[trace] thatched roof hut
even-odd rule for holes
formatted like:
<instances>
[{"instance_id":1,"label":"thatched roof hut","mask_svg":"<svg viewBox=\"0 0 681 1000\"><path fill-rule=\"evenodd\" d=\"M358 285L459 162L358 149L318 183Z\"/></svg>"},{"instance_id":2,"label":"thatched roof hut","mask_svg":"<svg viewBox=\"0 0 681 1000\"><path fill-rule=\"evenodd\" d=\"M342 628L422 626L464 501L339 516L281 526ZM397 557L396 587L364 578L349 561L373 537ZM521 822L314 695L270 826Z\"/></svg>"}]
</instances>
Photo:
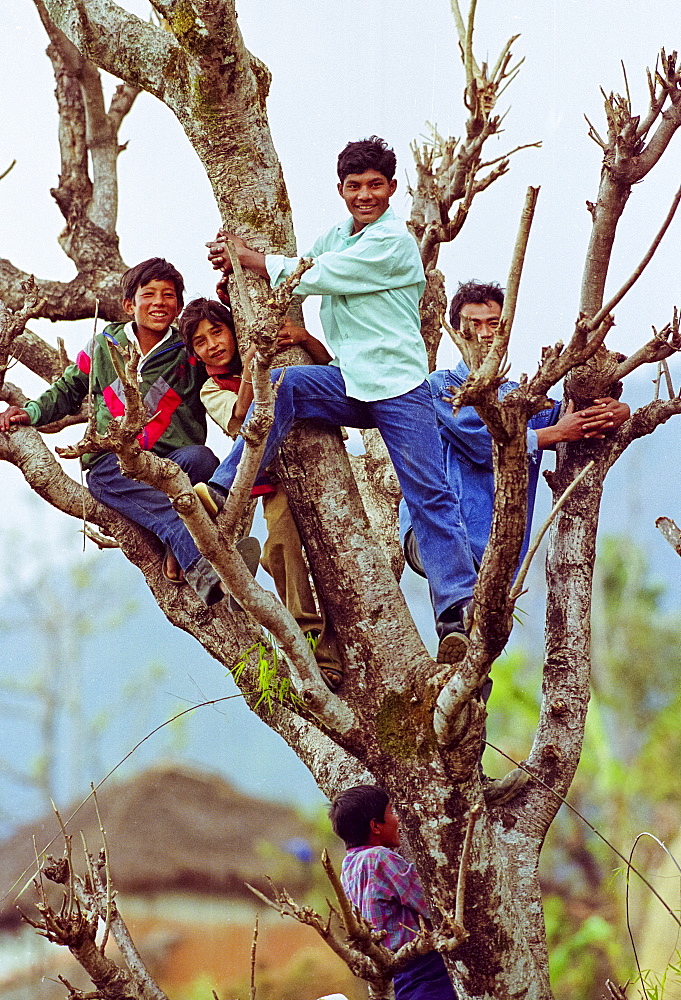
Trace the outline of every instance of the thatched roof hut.
<instances>
[{"instance_id":1,"label":"thatched roof hut","mask_svg":"<svg viewBox=\"0 0 681 1000\"><path fill-rule=\"evenodd\" d=\"M159 766L122 783L108 783L96 794L108 843L114 888L125 895L151 895L180 891L252 900L246 881L267 893L267 874L298 895L309 887L311 880L310 865L289 850L291 843L305 844L314 837L310 824L288 807L255 799L236 791L223 778L176 766ZM36 870L35 854L62 856L63 842L55 815L48 815L21 828L0 845L0 894L5 897L0 904L0 927L9 928L18 922L16 895ZM81 830L91 854L97 856L102 842L94 806L91 799L68 821L67 830L72 836L74 867L83 871ZM33 889L19 900L21 908L28 911ZM65 822L79 805L75 803L60 812Z\"/></svg>"}]
</instances>

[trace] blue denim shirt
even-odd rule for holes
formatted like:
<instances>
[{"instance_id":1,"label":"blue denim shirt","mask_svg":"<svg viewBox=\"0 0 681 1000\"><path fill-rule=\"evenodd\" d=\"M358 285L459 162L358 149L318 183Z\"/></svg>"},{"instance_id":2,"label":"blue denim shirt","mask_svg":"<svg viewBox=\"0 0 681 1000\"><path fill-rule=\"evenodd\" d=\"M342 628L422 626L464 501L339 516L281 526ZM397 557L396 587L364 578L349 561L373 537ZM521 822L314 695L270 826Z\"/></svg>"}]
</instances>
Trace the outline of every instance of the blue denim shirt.
<instances>
[{"instance_id":1,"label":"blue denim shirt","mask_svg":"<svg viewBox=\"0 0 681 1000\"><path fill-rule=\"evenodd\" d=\"M454 389L462 385L470 372L462 360L453 370L436 371L428 376L441 440L446 474L450 486L459 499L463 521L466 527L474 559L480 564L491 528L494 490L492 450L492 439L484 423L473 406L462 407L455 416L447 399ZM529 419L527 431L529 467L527 527L520 558L524 556L530 541L531 524L542 454L538 447L536 429L553 425L559 418L560 404L556 402L552 408L540 412ZM406 506L403 502L400 506L400 535L402 539L411 525ZM500 386L499 397L517 387L517 383L509 381Z\"/></svg>"}]
</instances>

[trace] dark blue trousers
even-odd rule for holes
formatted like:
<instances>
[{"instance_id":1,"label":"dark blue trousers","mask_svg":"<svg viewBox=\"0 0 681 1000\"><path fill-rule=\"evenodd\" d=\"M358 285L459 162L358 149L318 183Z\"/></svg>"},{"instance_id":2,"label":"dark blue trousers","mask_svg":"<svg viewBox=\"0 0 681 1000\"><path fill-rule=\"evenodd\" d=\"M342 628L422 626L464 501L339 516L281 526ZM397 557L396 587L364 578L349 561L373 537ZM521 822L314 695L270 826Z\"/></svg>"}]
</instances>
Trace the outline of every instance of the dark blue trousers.
<instances>
[{"instance_id":1,"label":"dark blue trousers","mask_svg":"<svg viewBox=\"0 0 681 1000\"><path fill-rule=\"evenodd\" d=\"M186 580L204 602L210 605L223 594L218 587L219 577L211 565L199 552L190 533L164 493L146 484L126 477L121 473L116 455L111 453L101 458L87 474L88 488L94 497L152 532L166 545L170 547L185 575ZM192 484L209 480L218 465L218 459L208 447L201 445L191 445L177 449L166 456L186 472Z\"/></svg>"},{"instance_id":2,"label":"dark blue trousers","mask_svg":"<svg viewBox=\"0 0 681 1000\"><path fill-rule=\"evenodd\" d=\"M272 460L295 421L312 418L334 425L361 428L378 428L388 450L409 511L429 583L436 617L467 595L462 590L454 560L466 536L458 501L451 489L445 475L442 449L433 401L427 381L401 396L367 402L348 397L340 369L331 364L287 367L277 394L273 424L267 442L260 469L265 469ZM239 438L228 456L220 465L211 481L224 491L231 487L244 446L243 438ZM281 369L271 372L273 382L280 377Z\"/></svg>"},{"instance_id":3,"label":"dark blue trousers","mask_svg":"<svg viewBox=\"0 0 681 1000\"><path fill-rule=\"evenodd\" d=\"M457 996L449 978L442 957L438 952L433 951L415 959L401 972L395 975L394 980L395 996L396 1000L457 1000Z\"/></svg>"}]
</instances>

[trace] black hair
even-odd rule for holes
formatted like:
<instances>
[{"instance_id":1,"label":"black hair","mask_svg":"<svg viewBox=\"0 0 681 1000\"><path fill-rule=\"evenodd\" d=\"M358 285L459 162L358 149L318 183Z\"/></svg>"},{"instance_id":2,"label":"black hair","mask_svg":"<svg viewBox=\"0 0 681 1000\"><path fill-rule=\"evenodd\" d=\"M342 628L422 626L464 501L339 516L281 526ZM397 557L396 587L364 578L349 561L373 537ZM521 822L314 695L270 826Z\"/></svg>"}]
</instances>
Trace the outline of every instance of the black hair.
<instances>
[{"instance_id":1,"label":"black hair","mask_svg":"<svg viewBox=\"0 0 681 1000\"><path fill-rule=\"evenodd\" d=\"M173 283L177 298L179 309L183 304L184 279L174 266L162 258L154 257L140 263L126 271L121 278L121 283L124 299L133 300L137 289L148 284L153 280L166 280Z\"/></svg>"},{"instance_id":2,"label":"black hair","mask_svg":"<svg viewBox=\"0 0 681 1000\"><path fill-rule=\"evenodd\" d=\"M179 320L179 333L189 353L193 353L193 340L198 326L203 319L207 319L213 324L220 323L225 324L234 334L234 323L231 309L217 300L202 297L193 300L186 305ZM228 366L228 373L232 375L240 375L243 367L237 346L234 354Z\"/></svg>"},{"instance_id":3,"label":"black hair","mask_svg":"<svg viewBox=\"0 0 681 1000\"><path fill-rule=\"evenodd\" d=\"M375 134L366 139L348 143L338 156L337 169L339 179L342 185L348 174L361 174L368 170L373 169L384 175L388 181L393 179L396 168L396 158L393 149L389 147L385 141Z\"/></svg>"},{"instance_id":4,"label":"black hair","mask_svg":"<svg viewBox=\"0 0 681 1000\"><path fill-rule=\"evenodd\" d=\"M390 800L386 792L380 787L373 785L359 785L346 790L337 796L330 807L329 814L334 832L343 840L347 848L363 846L368 843L370 836L370 821L374 819L383 822L385 818L385 812Z\"/></svg>"},{"instance_id":5,"label":"black hair","mask_svg":"<svg viewBox=\"0 0 681 1000\"><path fill-rule=\"evenodd\" d=\"M450 304L450 323L453 329L460 330L460 309L467 304L483 304L491 301L497 303L503 310L504 298L504 291L498 283L484 284L473 280L460 284Z\"/></svg>"}]
</instances>

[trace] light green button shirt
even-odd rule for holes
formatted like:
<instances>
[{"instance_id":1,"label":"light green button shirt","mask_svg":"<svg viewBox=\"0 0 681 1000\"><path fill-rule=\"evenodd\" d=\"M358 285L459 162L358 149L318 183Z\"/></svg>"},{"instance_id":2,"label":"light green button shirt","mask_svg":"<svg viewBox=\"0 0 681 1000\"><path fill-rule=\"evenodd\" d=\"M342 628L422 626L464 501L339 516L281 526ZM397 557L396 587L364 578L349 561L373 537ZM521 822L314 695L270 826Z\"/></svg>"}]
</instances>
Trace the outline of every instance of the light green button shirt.
<instances>
[{"instance_id":1,"label":"light green button shirt","mask_svg":"<svg viewBox=\"0 0 681 1000\"><path fill-rule=\"evenodd\" d=\"M389 208L378 220L365 226L359 233L352 235L353 217L330 229L304 256L315 258L315 265L305 273L295 292L301 296L322 295L320 316L328 346L336 356L331 363L340 367L348 396L364 401L392 398L407 392L422 383L428 373L426 350L420 331L419 301L425 286L424 272L416 243L405 224ZM299 259L267 254L266 266L273 287L279 284L295 269Z\"/></svg>"}]
</instances>

